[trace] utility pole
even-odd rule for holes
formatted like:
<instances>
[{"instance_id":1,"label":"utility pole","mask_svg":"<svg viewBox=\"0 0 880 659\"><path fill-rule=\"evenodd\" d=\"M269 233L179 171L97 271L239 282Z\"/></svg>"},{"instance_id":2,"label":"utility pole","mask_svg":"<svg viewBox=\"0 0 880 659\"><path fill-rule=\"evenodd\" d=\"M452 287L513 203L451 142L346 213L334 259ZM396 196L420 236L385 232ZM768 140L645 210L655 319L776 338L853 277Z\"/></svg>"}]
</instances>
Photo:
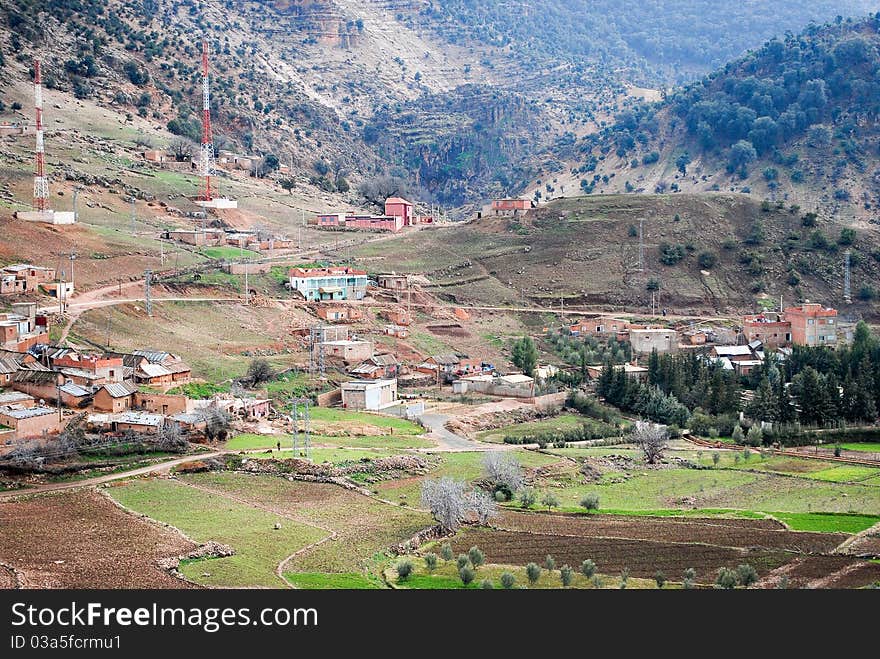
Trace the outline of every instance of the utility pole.
<instances>
[{"instance_id":1,"label":"utility pole","mask_svg":"<svg viewBox=\"0 0 880 659\"><path fill-rule=\"evenodd\" d=\"M84 189L84 186L80 185L76 185L74 189L73 198L73 203L74 221L75 223L79 221L78 214L78 198L80 190Z\"/></svg>"},{"instance_id":2,"label":"utility pole","mask_svg":"<svg viewBox=\"0 0 880 659\"><path fill-rule=\"evenodd\" d=\"M59 313L64 315L65 307L64 292L66 285L66 280L65 273L63 270L60 272L59 283L59 287L56 289L59 301Z\"/></svg>"},{"instance_id":3,"label":"utility pole","mask_svg":"<svg viewBox=\"0 0 880 659\"><path fill-rule=\"evenodd\" d=\"M74 262L77 257L76 251L69 252L70 270L70 281L71 285L75 288L74 270Z\"/></svg>"},{"instance_id":4,"label":"utility pole","mask_svg":"<svg viewBox=\"0 0 880 659\"><path fill-rule=\"evenodd\" d=\"M106 329L106 347L109 349L110 345L111 319L109 315L108 314Z\"/></svg>"},{"instance_id":5,"label":"utility pole","mask_svg":"<svg viewBox=\"0 0 880 659\"><path fill-rule=\"evenodd\" d=\"M152 307L151 286L152 270L146 270L145 273L144 294L145 292L145 305L148 316L152 317Z\"/></svg>"}]
</instances>

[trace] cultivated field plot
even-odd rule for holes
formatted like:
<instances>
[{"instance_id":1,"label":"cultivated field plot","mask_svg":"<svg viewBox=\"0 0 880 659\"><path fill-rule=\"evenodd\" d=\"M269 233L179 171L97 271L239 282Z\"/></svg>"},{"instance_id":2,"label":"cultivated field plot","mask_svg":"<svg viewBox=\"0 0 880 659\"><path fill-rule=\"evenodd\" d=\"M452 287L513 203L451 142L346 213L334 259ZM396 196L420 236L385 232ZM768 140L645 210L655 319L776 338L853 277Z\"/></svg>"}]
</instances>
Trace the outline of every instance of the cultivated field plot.
<instances>
[{"instance_id":1,"label":"cultivated field plot","mask_svg":"<svg viewBox=\"0 0 880 659\"><path fill-rule=\"evenodd\" d=\"M188 578L200 584L221 587L284 587L284 582L276 574L277 566L293 553L327 536L325 531L232 499L199 490L177 481L164 479L130 481L123 486L108 489L108 493L124 505L153 519L173 525L197 542L216 541L233 547L236 552L233 556L189 561L181 564L180 571Z\"/></svg>"},{"instance_id":2,"label":"cultivated field plot","mask_svg":"<svg viewBox=\"0 0 880 659\"><path fill-rule=\"evenodd\" d=\"M185 482L217 493L220 497L231 496L240 502L244 502L283 514L305 524L312 525L336 534L334 540L320 544L294 557L285 566L286 572L321 573L365 573L373 567L375 555L382 553L394 544L407 540L417 532L434 524L427 513L388 504L334 485L285 480L281 477L230 473L189 474L181 479Z\"/></svg>"},{"instance_id":3,"label":"cultivated field plot","mask_svg":"<svg viewBox=\"0 0 880 659\"><path fill-rule=\"evenodd\" d=\"M485 554L487 563L525 565L530 562L541 564L547 555L553 556L557 565L567 564L575 567L588 558L596 562L598 572L605 574L615 574L627 569L634 577L651 578L660 570L671 580L680 581L685 570L692 567L696 570L698 583L713 583L719 566L734 567L743 563L751 564L761 576L788 562L797 555L781 551L758 550L754 551L710 545L595 537L573 537L524 532L487 530L468 528L451 540L454 553L466 552L471 546L478 546Z\"/></svg>"},{"instance_id":4,"label":"cultivated field plot","mask_svg":"<svg viewBox=\"0 0 880 659\"><path fill-rule=\"evenodd\" d=\"M185 554L196 547L172 529L164 528L126 513L95 491L79 491L72 493L47 495L0 503L0 562L13 566L19 574L24 586L31 588L186 588L189 584L168 574L156 564L157 559Z\"/></svg>"},{"instance_id":5,"label":"cultivated field plot","mask_svg":"<svg viewBox=\"0 0 880 659\"><path fill-rule=\"evenodd\" d=\"M493 526L510 531L526 531L564 536L622 538L638 540L705 544L739 548L778 549L802 553L829 553L849 536L845 534L797 532L786 529L784 525L774 519L709 518L632 517L609 515L554 515L505 511L493 521Z\"/></svg>"},{"instance_id":6,"label":"cultivated field plot","mask_svg":"<svg viewBox=\"0 0 880 659\"><path fill-rule=\"evenodd\" d=\"M436 445L431 440L412 435L354 436L336 436L332 437L311 434L311 443L313 447L341 447L353 449L396 449L431 448ZM245 450L277 448L279 441L282 449L292 449L293 435L264 435L245 433L235 437L225 444L227 449L240 451Z\"/></svg>"},{"instance_id":7,"label":"cultivated field plot","mask_svg":"<svg viewBox=\"0 0 880 659\"><path fill-rule=\"evenodd\" d=\"M566 431L576 429L583 425L594 425L598 422L587 417L574 414L563 414L556 417L507 426L503 428L488 430L477 433L476 438L481 441L492 442L502 442L506 436L516 437L518 438L557 431Z\"/></svg>"}]
</instances>

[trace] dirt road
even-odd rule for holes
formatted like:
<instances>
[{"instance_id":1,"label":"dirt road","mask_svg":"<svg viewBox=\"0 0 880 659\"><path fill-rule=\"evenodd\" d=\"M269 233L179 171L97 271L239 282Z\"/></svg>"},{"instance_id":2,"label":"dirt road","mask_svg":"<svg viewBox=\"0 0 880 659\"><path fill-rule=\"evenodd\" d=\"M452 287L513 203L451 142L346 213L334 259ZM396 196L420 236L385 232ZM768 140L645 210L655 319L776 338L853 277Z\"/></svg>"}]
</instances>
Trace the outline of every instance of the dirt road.
<instances>
[{"instance_id":1,"label":"dirt road","mask_svg":"<svg viewBox=\"0 0 880 659\"><path fill-rule=\"evenodd\" d=\"M14 499L19 497L77 488L91 487L118 480L157 472L168 471L173 467L190 461L207 459L221 455L228 451L218 450L208 453L191 455L127 471L76 481L46 484L23 490L15 490L7 492L0 492L0 501Z\"/></svg>"}]
</instances>

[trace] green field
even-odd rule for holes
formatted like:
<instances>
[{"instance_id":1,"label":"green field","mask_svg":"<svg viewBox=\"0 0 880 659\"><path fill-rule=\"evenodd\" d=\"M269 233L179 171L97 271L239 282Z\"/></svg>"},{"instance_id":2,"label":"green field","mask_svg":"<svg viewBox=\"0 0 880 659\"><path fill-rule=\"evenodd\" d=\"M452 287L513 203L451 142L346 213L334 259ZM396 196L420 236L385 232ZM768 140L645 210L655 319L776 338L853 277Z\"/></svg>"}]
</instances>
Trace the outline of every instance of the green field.
<instances>
[{"instance_id":1,"label":"green field","mask_svg":"<svg viewBox=\"0 0 880 659\"><path fill-rule=\"evenodd\" d=\"M313 446L339 447L348 447L358 449L396 449L429 448L436 446L431 440L410 435L365 436L365 437L354 436L332 437L316 435L311 435L311 442ZM291 449L293 440L292 435L264 435L245 433L232 438L225 446L231 450L245 450L267 448L276 448L279 441L283 449Z\"/></svg>"},{"instance_id":2,"label":"green field","mask_svg":"<svg viewBox=\"0 0 880 659\"><path fill-rule=\"evenodd\" d=\"M880 522L880 517L873 515L840 514L824 513L793 513L775 512L771 515L780 520L793 530L800 531L858 533L869 528Z\"/></svg>"},{"instance_id":3,"label":"green field","mask_svg":"<svg viewBox=\"0 0 880 659\"><path fill-rule=\"evenodd\" d=\"M210 247L202 247L199 252L207 258L215 260L237 260L243 258L250 258L259 257L261 253L250 250L231 246L214 246Z\"/></svg>"},{"instance_id":4,"label":"green field","mask_svg":"<svg viewBox=\"0 0 880 659\"><path fill-rule=\"evenodd\" d=\"M862 443L855 442L851 443L844 443L840 444L841 448L847 450L863 452L873 452L880 453L880 443L872 442L868 442Z\"/></svg>"},{"instance_id":5,"label":"green field","mask_svg":"<svg viewBox=\"0 0 880 659\"><path fill-rule=\"evenodd\" d=\"M575 414L563 414L558 416L514 425L503 428L484 431L477 434L477 439L481 441L502 443L505 436L509 436L519 438L539 434L574 430L585 424L592 426L599 425L597 421L588 417Z\"/></svg>"},{"instance_id":6,"label":"green field","mask_svg":"<svg viewBox=\"0 0 880 659\"><path fill-rule=\"evenodd\" d=\"M815 472L809 474L809 477L819 480L834 482L857 482L865 480L875 476L880 475L880 469L876 468L854 465L841 465Z\"/></svg>"},{"instance_id":7,"label":"green field","mask_svg":"<svg viewBox=\"0 0 880 659\"><path fill-rule=\"evenodd\" d=\"M184 477L185 481L217 492L221 501L224 495L251 502L255 505L287 514L304 524L313 525L336 533L336 539L325 542L296 557L286 565L286 572L296 573L377 574L375 570L384 558L384 553L391 545L408 539L433 523L428 513L388 504L334 485L291 481L273 476L256 476L226 472L191 474Z\"/></svg>"},{"instance_id":8,"label":"green field","mask_svg":"<svg viewBox=\"0 0 880 659\"><path fill-rule=\"evenodd\" d=\"M393 429L395 434L421 435L426 431L420 425L397 417L346 410L337 408L314 407L309 411L312 420L370 425Z\"/></svg>"},{"instance_id":9,"label":"green field","mask_svg":"<svg viewBox=\"0 0 880 659\"><path fill-rule=\"evenodd\" d=\"M351 590L380 589L386 587L379 577L357 573L330 574L322 573L299 573L285 572L284 577L297 589L347 589Z\"/></svg>"},{"instance_id":10,"label":"green field","mask_svg":"<svg viewBox=\"0 0 880 659\"><path fill-rule=\"evenodd\" d=\"M155 479L132 481L120 487L107 488L107 492L120 503L138 512L175 527L197 542L215 541L232 546L237 553L229 557L188 561L180 566L181 574L198 583L216 587L280 587L284 585L275 573L277 567L288 555L328 535L323 530L225 498L216 496L187 486L176 481ZM273 528L279 521L282 529Z\"/></svg>"}]
</instances>

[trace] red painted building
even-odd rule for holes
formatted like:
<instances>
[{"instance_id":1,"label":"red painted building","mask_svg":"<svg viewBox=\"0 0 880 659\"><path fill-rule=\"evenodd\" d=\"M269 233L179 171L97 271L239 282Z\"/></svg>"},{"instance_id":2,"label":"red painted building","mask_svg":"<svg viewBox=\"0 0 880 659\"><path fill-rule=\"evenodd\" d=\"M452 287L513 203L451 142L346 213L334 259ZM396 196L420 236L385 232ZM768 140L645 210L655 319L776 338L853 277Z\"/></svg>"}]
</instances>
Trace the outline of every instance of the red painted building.
<instances>
[{"instance_id":1,"label":"red painted building","mask_svg":"<svg viewBox=\"0 0 880 659\"><path fill-rule=\"evenodd\" d=\"M400 217L402 220L402 226L410 226L415 224L414 211L413 203L399 197L389 197L385 203L385 215L392 217Z\"/></svg>"},{"instance_id":2,"label":"red painted building","mask_svg":"<svg viewBox=\"0 0 880 659\"><path fill-rule=\"evenodd\" d=\"M497 199L492 201L492 209L496 215L502 214L505 215L516 215L524 213L532 208L532 201L525 199Z\"/></svg>"},{"instance_id":3,"label":"red painted building","mask_svg":"<svg viewBox=\"0 0 880 659\"><path fill-rule=\"evenodd\" d=\"M838 340L837 327L837 310L824 307L820 304L806 303L798 307L790 307L785 309L785 318L791 325L791 339L794 344L809 346L836 345Z\"/></svg>"},{"instance_id":4,"label":"red painted building","mask_svg":"<svg viewBox=\"0 0 880 659\"><path fill-rule=\"evenodd\" d=\"M761 342L765 347L776 348L792 343L792 326L791 322L781 319L778 314L760 314L743 317L743 332L748 343L756 340Z\"/></svg>"}]
</instances>

